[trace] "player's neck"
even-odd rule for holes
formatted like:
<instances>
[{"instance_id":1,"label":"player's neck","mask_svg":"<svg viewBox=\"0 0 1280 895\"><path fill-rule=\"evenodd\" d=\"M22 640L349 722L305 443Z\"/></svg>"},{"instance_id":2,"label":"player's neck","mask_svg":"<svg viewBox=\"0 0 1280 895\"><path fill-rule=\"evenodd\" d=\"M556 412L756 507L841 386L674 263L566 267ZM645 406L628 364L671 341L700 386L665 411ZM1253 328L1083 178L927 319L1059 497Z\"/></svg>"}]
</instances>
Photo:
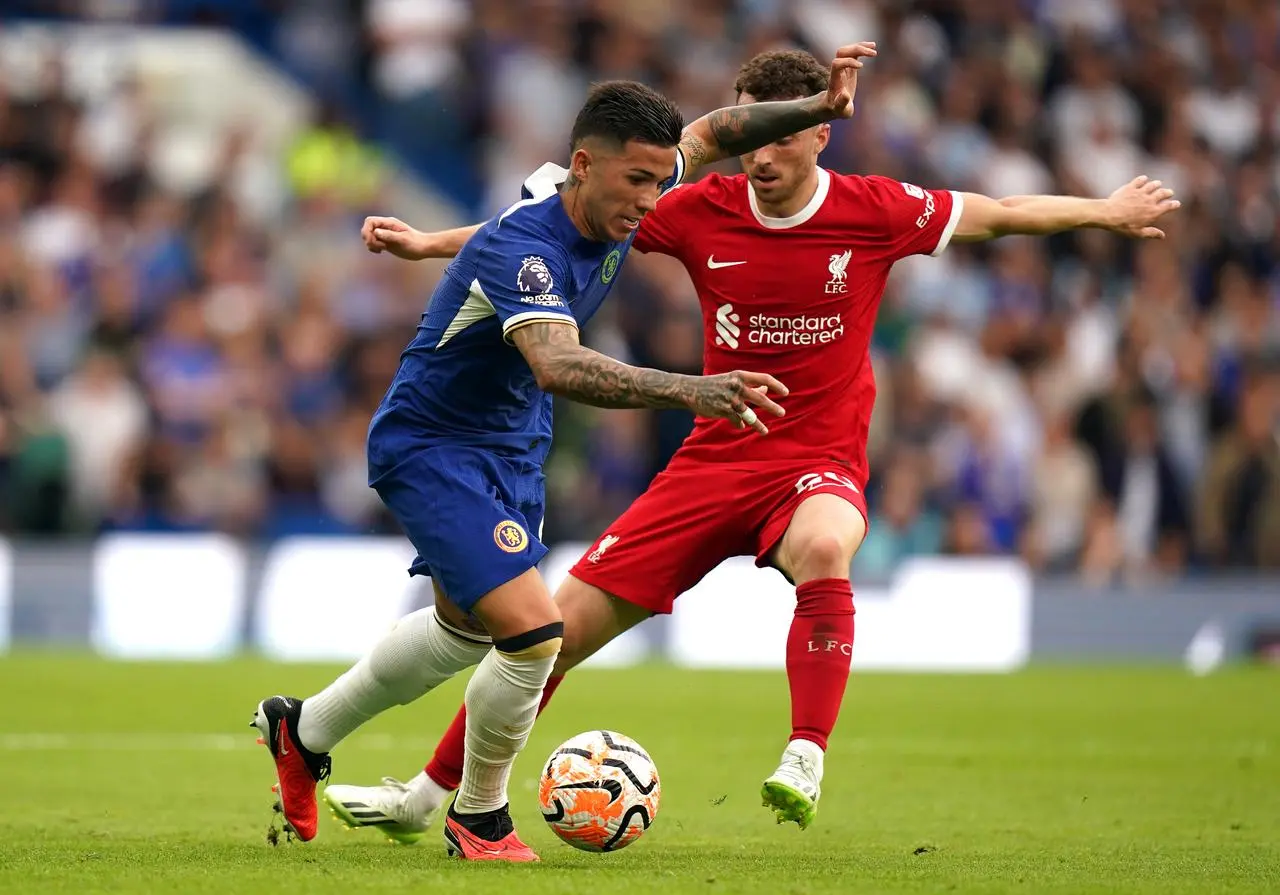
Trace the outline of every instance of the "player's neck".
<instances>
[{"instance_id":1,"label":"player's neck","mask_svg":"<svg viewBox=\"0 0 1280 895\"><path fill-rule=\"evenodd\" d=\"M570 173L568 180L561 186L559 193L565 212L580 234L587 239L598 241L604 241L593 232L586 214L586 202L581 200L579 194L580 184Z\"/></svg>"},{"instance_id":2,"label":"player's neck","mask_svg":"<svg viewBox=\"0 0 1280 895\"><path fill-rule=\"evenodd\" d=\"M796 191L786 198L775 201L768 201L758 193L755 194L757 208L763 217L782 219L789 218L797 214L804 209L813 198L818 189L819 183L818 171L816 166L807 178Z\"/></svg>"}]
</instances>

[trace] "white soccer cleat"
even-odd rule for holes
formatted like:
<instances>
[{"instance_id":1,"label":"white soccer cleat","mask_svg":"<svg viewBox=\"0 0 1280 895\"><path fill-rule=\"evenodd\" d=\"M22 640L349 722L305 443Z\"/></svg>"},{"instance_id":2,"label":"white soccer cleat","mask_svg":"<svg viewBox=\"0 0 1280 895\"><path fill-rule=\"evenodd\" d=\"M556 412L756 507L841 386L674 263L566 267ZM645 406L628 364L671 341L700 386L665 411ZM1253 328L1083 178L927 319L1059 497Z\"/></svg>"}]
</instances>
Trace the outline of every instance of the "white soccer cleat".
<instances>
[{"instance_id":1,"label":"white soccer cleat","mask_svg":"<svg viewBox=\"0 0 1280 895\"><path fill-rule=\"evenodd\" d=\"M391 841L407 845L416 843L428 830L440 812L443 802L423 811L414 810L411 786L393 777L384 777L380 786L365 787L339 784L328 785L323 796L335 818L351 829L375 828Z\"/></svg>"},{"instance_id":2,"label":"white soccer cleat","mask_svg":"<svg viewBox=\"0 0 1280 895\"><path fill-rule=\"evenodd\" d=\"M803 830L811 825L816 816L817 805L821 792L820 786L823 773L823 752L816 744L802 740L795 740L788 744L778 768L764 783L762 789L763 805L774 811L778 823L793 821Z\"/></svg>"}]
</instances>

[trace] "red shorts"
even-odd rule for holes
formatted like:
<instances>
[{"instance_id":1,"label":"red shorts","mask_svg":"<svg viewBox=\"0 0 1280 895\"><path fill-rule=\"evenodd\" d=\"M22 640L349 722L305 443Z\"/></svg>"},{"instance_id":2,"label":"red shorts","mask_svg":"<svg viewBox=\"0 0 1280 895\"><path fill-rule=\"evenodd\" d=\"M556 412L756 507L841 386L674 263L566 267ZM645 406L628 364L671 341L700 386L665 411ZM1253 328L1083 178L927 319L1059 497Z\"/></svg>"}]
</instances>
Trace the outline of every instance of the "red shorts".
<instances>
[{"instance_id":1,"label":"red shorts","mask_svg":"<svg viewBox=\"0 0 1280 895\"><path fill-rule=\"evenodd\" d=\"M726 558L754 554L757 566L770 565L770 554L782 538L799 504L816 493L829 493L844 498L867 517L867 509L861 483L855 482L853 469L835 462L773 462L736 465L679 463L677 459L653 480L648 489L609 527L570 571L574 577L654 613L670 613L676 596L690 589Z\"/></svg>"}]
</instances>

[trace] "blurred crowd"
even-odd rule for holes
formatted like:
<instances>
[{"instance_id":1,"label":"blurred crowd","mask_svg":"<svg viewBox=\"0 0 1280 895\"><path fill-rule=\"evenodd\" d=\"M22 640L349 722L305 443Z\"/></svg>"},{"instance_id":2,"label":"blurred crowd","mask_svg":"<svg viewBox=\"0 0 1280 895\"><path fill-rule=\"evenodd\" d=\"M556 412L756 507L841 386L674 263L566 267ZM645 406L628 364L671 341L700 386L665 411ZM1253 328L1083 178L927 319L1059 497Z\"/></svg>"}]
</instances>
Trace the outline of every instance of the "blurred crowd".
<instances>
[{"instance_id":1,"label":"blurred crowd","mask_svg":"<svg viewBox=\"0 0 1280 895\"><path fill-rule=\"evenodd\" d=\"M462 150L485 190L477 210L488 213L515 200L521 179L546 159L562 160L571 119L592 79L641 78L675 97L690 118L730 101L735 68L756 51L791 44L828 57L840 42L877 39L881 52L861 78L856 118L835 128L824 166L998 196L1061 192L1099 197L1142 172L1175 187L1184 205L1162 241L1134 244L1095 230L1040 240L1013 238L900 263L885 294L873 350L880 389L870 450L872 527L854 573L883 576L912 554L1022 555L1037 568L1102 584L1211 570L1280 566L1280 9L1272 0L523 0L316 0L275 4L294 66L321 68L355 27L366 81L398 128L401 151ZM367 255L359 244L358 222L386 197L379 178L307 177L304 150L341 145L372 152L337 121L323 120L274 172L289 199L270 214L250 213L234 175L243 134L229 134L220 171L195 194L166 192L148 172L145 96L125 86L76 96L52 63L35 84L0 84L0 530L31 535L88 534L106 529L221 530L263 539L296 532L395 531L364 481L364 429L442 267ZM689 415L559 406L546 539L591 539L640 492L690 429ZM597 349L632 362L696 373L703 341L696 297L677 263L635 254L585 338Z\"/></svg>"}]
</instances>

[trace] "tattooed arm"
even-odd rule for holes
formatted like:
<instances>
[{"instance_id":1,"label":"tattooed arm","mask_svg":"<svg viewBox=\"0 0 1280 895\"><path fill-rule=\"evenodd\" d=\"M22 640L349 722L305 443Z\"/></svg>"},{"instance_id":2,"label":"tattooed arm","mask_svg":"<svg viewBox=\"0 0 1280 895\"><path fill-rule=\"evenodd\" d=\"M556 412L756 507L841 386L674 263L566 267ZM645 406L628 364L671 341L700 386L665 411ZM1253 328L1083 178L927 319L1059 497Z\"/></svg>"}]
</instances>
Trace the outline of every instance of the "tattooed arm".
<instances>
[{"instance_id":1,"label":"tattooed arm","mask_svg":"<svg viewBox=\"0 0 1280 895\"><path fill-rule=\"evenodd\" d=\"M740 423L740 415L752 404L775 416L781 416L784 411L767 396L770 391L782 396L788 394L785 386L767 374L740 371L712 376L691 376L631 366L601 354L580 344L576 328L569 323L533 322L509 332L510 339L524 356L542 390L582 403L605 408L689 408L699 416L729 419ZM758 418L751 426L763 435L769 430Z\"/></svg>"},{"instance_id":2,"label":"tattooed arm","mask_svg":"<svg viewBox=\"0 0 1280 895\"><path fill-rule=\"evenodd\" d=\"M686 160L685 177L699 166L751 152L783 137L838 118L852 117L857 71L863 65L862 58L877 55L875 42L863 42L839 48L832 64L827 92L797 100L751 103L718 109L689 124L683 132L680 148Z\"/></svg>"}]
</instances>

